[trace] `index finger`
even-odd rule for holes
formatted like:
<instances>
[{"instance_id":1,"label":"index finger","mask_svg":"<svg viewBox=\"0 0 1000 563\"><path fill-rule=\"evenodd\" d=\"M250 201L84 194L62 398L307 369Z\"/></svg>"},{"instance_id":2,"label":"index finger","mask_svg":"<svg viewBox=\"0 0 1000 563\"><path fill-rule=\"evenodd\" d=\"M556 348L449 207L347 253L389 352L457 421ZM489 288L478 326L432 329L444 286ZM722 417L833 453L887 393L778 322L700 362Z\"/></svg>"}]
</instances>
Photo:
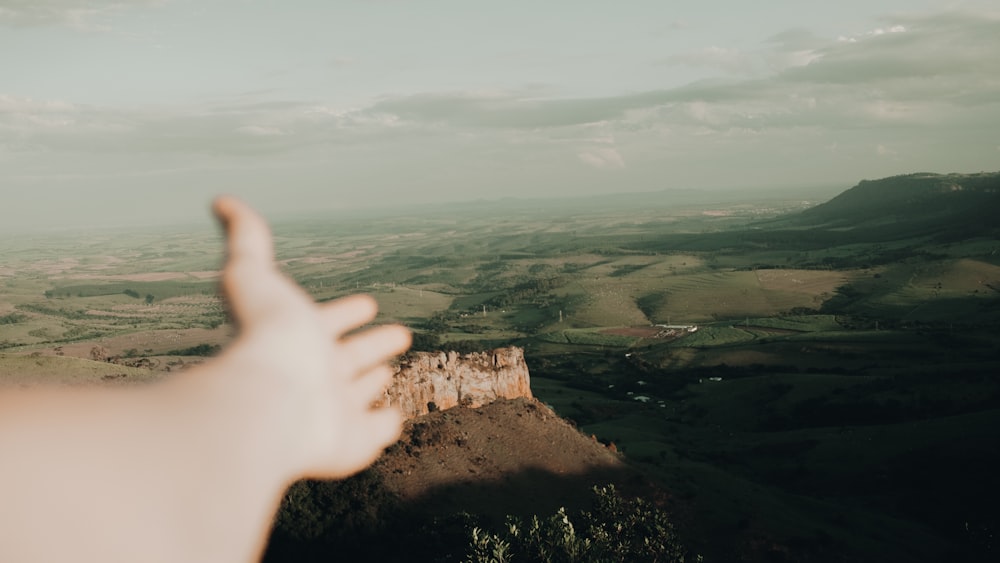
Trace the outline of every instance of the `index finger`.
<instances>
[{"instance_id":1,"label":"index finger","mask_svg":"<svg viewBox=\"0 0 1000 563\"><path fill-rule=\"evenodd\" d=\"M377 304L374 298L366 294L355 294L329 302L323 303L320 308L321 316L326 327L331 333L338 337L352 330L360 327L374 320L377 313Z\"/></svg>"}]
</instances>

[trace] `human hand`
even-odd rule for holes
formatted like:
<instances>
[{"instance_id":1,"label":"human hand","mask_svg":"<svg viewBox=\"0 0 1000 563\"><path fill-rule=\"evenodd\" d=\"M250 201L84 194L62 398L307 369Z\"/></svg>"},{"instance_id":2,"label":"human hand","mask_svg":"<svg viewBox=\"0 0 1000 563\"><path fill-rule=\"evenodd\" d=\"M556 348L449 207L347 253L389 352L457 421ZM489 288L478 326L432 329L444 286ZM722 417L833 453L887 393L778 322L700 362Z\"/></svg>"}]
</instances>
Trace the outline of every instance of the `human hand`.
<instances>
[{"instance_id":1,"label":"human hand","mask_svg":"<svg viewBox=\"0 0 1000 563\"><path fill-rule=\"evenodd\" d=\"M304 477L340 478L355 473L370 464L400 433L401 417L397 409L370 407L393 376L386 360L410 347L410 332L402 326L390 325L353 332L375 318L377 305L370 296L356 295L317 305L306 292L276 268L270 230L263 218L242 202L229 196L217 199L213 208L227 234L227 259L222 275L223 293L239 332L236 341L219 359L223 371L234 375L225 382L246 391L256 415L270 417L269 433L287 462L288 480Z\"/></svg>"},{"instance_id":2,"label":"human hand","mask_svg":"<svg viewBox=\"0 0 1000 563\"><path fill-rule=\"evenodd\" d=\"M17 453L0 456L0 561L247 561L259 559L282 494L291 482L304 477L342 478L366 467L400 432L401 416L395 409L371 407L392 374L385 361L409 347L410 333L401 326L387 326L355 331L375 318L375 300L359 295L320 305L275 266L269 229L262 217L233 197L216 200L215 212L226 228L228 256L222 275L222 288L239 331L235 342L215 359L149 386L65 390L60 388L0 393L0 451Z\"/></svg>"}]
</instances>

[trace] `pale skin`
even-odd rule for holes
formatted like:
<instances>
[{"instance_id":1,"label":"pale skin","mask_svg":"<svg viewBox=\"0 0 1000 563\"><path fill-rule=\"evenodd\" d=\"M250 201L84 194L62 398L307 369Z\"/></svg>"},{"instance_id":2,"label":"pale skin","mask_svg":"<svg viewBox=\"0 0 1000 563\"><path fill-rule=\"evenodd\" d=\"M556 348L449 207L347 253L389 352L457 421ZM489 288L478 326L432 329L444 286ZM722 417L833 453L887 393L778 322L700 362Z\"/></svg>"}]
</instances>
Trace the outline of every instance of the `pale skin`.
<instances>
[{"instance_id":1,"label":"pale skin","mask_svg":"<svg viewBox=\"0 0 1000 563\"><path fill-rule=\"evenodd\" d=\"M59 388L0 391L0 561L87 561L242 562L259 560L276 509L287 486L303 477L344 478L366 467L400 434L401 416L394 408L371 408L392 376L387 360L409 348L410 334L403 326L389 325L357 331L376 317L375 301L360 294L320 305L276 268L267 223L249 207L234 198L219 198L213 208L226 229L228 255L222 278L223 290L239 335L216 359L160 382L144 387L76 389Z\"/></svg>"}]
</instances>

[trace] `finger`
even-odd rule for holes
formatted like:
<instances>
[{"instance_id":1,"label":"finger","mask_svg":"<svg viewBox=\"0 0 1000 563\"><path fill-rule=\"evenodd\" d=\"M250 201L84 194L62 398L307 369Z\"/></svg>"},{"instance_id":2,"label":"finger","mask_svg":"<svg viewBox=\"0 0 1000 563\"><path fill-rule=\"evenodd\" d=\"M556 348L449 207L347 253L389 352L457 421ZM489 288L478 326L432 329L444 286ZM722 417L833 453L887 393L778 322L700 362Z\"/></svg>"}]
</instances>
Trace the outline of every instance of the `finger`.
<instances>
[{"instance_id":1,"label":"finger","mask_svg":"<svg viewBox=\"0 0 1000 563\"><path fill-rule=\"evenodd\" d=\"M358 371L365 372L393 356L403 353L409 348L411 341L411 334L409 330L399 325L385 325L367 330L359 334L347 337L342 343L345 356L351 360Z\"/></svg>"},{"instance_id":2,"label":"finger","mask_svg":"<svg viewBox=\"0 0 1000 563\"><path fill-rule=\"evenodd\" d=\"M364 294L356 294L320 305L321 316L324 323L331 333L338 336L374 320L377 312L377 303L371 296Z\"/></svg>"},{"instance_id":3,"label":"finger","mask_svg":"<svg viewBox=\"0 0 1000 563\"><path fill-rule=\"evenodd\" d=\"M383 449L398 439L402 429L402 416L399 410L393 407L385 407L371 410L367 413L363 431L353 432L345 437L347 442L344 451L362 452L363 462L362 467L367 467L382 453Z\"/></svg>"},{"instance_id":4,"label":"finger","mask_svg":"<svg viewBox=\"0 0 1000 563\"><path fill-rule=\"evenodd\" d=\"M371 465L381 454L385 448L397 440L402 430L402 415L398 409L390 407L369 410L364 413L364 418L354 430L345 434L342 441L336 448L338 455L318 464L312 471L306 471L303 477L312 478L345 478Z\"/></svg>"},{"instance_id":5,"label":"finger","mask_svg":"<svg viewBox=\"0 0 1000 563\"><path fill-rule=\"evenodd\" d=\"M378 445L378 450L373 457L372 460L380 454L382 449L394 442L398 439L401 432L403 419L399 410L393 407L385 407L383 408L373 409L369 414L369 423L366 427L370 429L371 434L369 438L373 443Z\"/></svg>"},{"instance_id":6,"label":"finger","mask_svg":"<svg viewBox=\"0 0 1000 563\"><path fill-rule=\"evenodd\" d=\"M230 263L246 260L267 265L273 263L274 256L270 230L265 220L247 204L232 196L221 196L214 201L213 210L225 229L228 237L228 259Z\"/></svg>"},{"instance_id":7,"label":"finger","mask_svg":"<svg viewBox=\"0 0 1000 563\"><path fill-rule=\"evenodd\" d=\"M217 217L225 228L227 241L227 258L223 272L222 287L235 319L239 324L243 324L273 305L275 283L278 276L273 264L274 252L269 228L265 220L246 204L233 197L220 197L214 203L213 208Z\"/></svg>"},{"instance_id":8,"label":"finger","mask_svg":"<svg viewBox=\"0 0 1000 563\"><path fill-rule=\"evenodd\" d=\"M391 382L395 371L384 363L361 375L354 383L352 393L362 401L368 404L381 397L385 389Z\"/></svg>"}]
</instances>

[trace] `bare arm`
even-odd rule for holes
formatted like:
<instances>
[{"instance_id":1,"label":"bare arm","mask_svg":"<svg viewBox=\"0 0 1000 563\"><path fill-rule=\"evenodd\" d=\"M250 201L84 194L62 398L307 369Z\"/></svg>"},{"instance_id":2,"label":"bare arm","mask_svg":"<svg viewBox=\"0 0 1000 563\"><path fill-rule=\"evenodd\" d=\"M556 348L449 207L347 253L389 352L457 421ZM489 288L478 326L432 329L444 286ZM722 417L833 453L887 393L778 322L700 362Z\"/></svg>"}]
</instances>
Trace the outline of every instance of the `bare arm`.
<instances>
[{"instance_id":1,"label":"bare arm","mask_svg":"<svg viewBox=\"0 0 1000 563\"><path fill-rule=\"evenodd\" d=\"M223 274L223 290L239 328L238 339L216 359L155 385L136 389L34 390L0 394L0 561L249 561L259 558L274 512L286 487L299 477L345 477L367 466L399 435L400 417L396 410L369 408L392 374L385 362L408 347L410 334L400 326L386 326L346 335L375 318L375 302L367 296L354 296L319 306L275 268L269 231L262 218L241 203L227 197L216 202L216 213L227 228L229 254Z\"/></svg>"}]
</instances>

